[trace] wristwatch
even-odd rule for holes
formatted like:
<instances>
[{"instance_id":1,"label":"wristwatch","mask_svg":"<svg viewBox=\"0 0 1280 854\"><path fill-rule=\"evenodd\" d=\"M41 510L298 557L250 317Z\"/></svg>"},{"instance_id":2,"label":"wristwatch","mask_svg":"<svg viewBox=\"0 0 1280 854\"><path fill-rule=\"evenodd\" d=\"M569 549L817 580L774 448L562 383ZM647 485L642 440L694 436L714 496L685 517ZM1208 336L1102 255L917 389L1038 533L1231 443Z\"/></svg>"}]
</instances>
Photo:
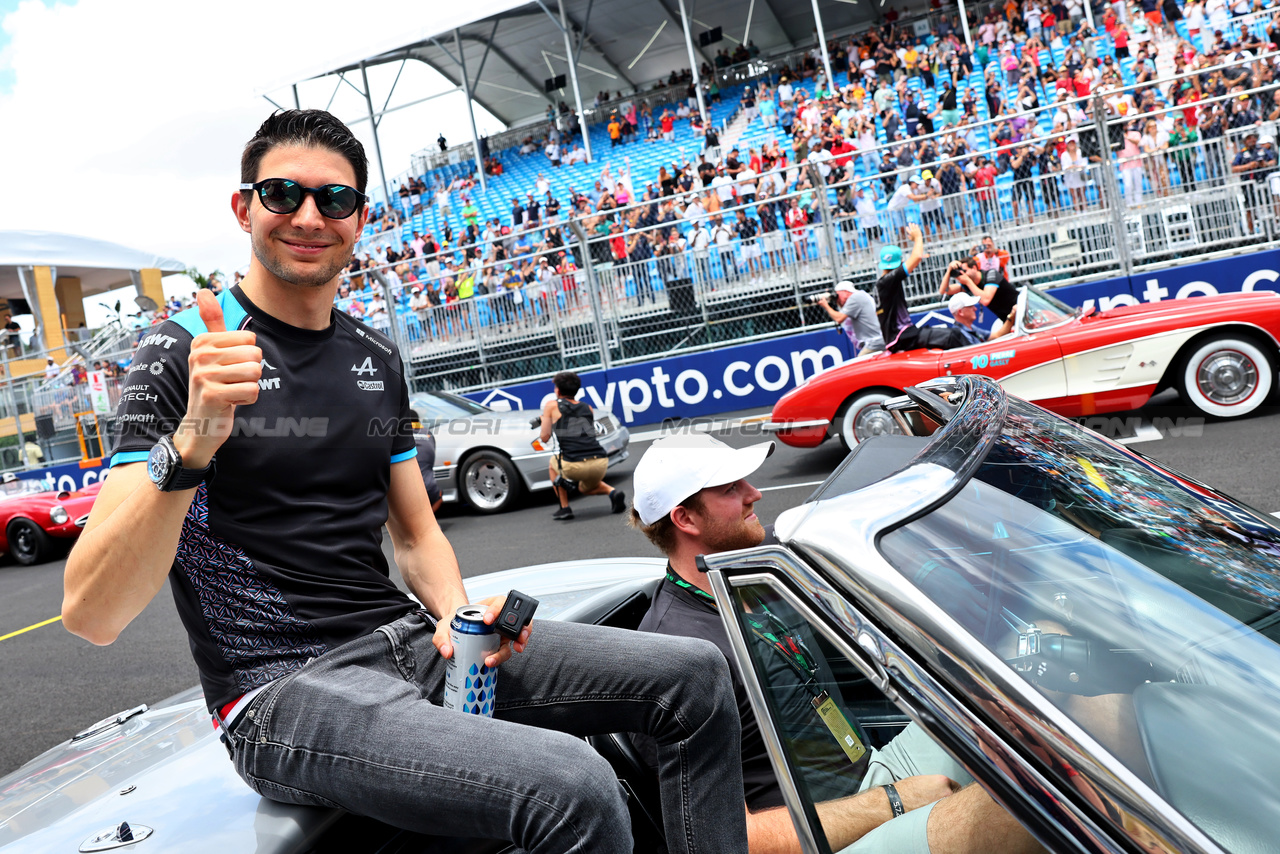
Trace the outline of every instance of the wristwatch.
<instances>
[{"instance_id":1,"label":"wristwatch","mask_svg":"<svg viewBox=\"0 0 1280 854\"><path fill-rule=\"evenodd\" d=\"M183 468L181 455L176 448L171 435L166 435L155 444L150 452L147 462L148 475L159 490L164 492L185 490L193 488L212 479L216 470L215 460L211 458L209 464L200 469Z\"/></svg>"}]
</instances>

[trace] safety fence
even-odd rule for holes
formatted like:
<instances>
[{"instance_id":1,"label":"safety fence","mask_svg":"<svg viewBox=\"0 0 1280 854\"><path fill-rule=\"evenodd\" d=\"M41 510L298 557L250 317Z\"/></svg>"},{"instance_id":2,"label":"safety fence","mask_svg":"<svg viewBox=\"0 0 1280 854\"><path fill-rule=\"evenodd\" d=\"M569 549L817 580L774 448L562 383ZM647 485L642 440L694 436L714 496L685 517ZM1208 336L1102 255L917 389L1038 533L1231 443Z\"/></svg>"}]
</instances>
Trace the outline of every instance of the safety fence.
<instances>
[{"instance_id":1,"label":"safety fence","mask_svg":"<svg viewBox=\"0 0 1280 854\"><path fill-rule=\"evenodd\" d=\"M937 306L940 280L949 261L966 256L989 234L1010 257L1009 275L1016 282L1050 287L1115 277L1277 244L1280 215L1280 173L1249 137L1273 135L1270 123L1239 121L1242 98L1271 101L1275 84L1202 98L1194 108L1170 104L1123 118L1116 115L1113 91L1021 113L1022 125L1040 130L1021 142L1003 132L1008 115L913 138L916 156L905 158L895 143L781 169L739 183L602 211L582 206L571 220L544 223L525 233L503 235L429 259L401 261L359 276L381 293L380 308L368 313L369 291L353 293L338 303L398 340L417 386L466 390L550 374L557 370L606 367L827 326L829 318L811 299L843 278L870 289L878 276L878 251L888 243L908 248L910 226L922 229L928 254L907 285L913 309ZM1171 146L1168 131L1192 109L1201 117L1199 133ZM927 154L964 142L962 158ZM975 183L975 172L990 162L995 174ZM1058 114L1074 117L1065 128L1056 121Z\"/></svg>"},{"instance_id":2,"label":"safety fence","mask_svg":"<svg viewBox=\"0 0 1280 854\"><path fill-rule=\"evenodd\" d=\"M1053 287L1143 273L1179 264L1280 245L1280 174L1273 149L1254 141L1275 135L1275 127L1240 110L1238 104L1271 101L1278 87L1270 84L1202 98L1194 107L1167 104L1137 115L1115 116L1110 91L1021 113L1023 124L1041 129L1024 142L1002 136L1003 117L913 137L914 157L905 158L895 142L722 185L601 211L584 205L571 216L425 258L404 259L349 277L336 305L395 339L405 357L415 388L476 389L549 375L558 370L603 368L822 328L831 322L813 298L844 278L870 290L878 277L879 249L890 243L909 251L909 227L920 227L928 254L908 281L908 300L915 311L939 306L939 285L948 262L969 255L988 234L1009 256L1009 276L1014 282ZM60 427L86 407L82 392L34 380L16 387L16 403L0 395L0 418L13 410L54 415ZM1198 135L1170 145L1167 131L1192 110L1200 117ZM998 173L988 186L971 186L973 175L985 159ZM944 150L958 140L966 143L963 157L919 154ZM1057 125L1055 112L1075 116L1065 128ZM1158 84L1173 90L1178 77Z\"/></svg>"},{"instance_id":3,"label":"safety fence","mask_svg":"<svg viewBox=\"0 0 1280 854\"><path fill-rule=\"evenodd\" d=\"M107 407L113 412L124 387L128 385L131 371L134 348L143 331L128 329L116 319L89 335L84 335L84 330L65 330L67 344L51 349L30 349L20 354L11 349L4 353L3 370L8 375L12 358L19 355L30 360L55 359L56 370L18 377L10 381L0 381L0 422L18 432L23 416L34 417L36 430L42 442L51 439L54 433L79 427L79 432L94 448L100 432L105 432L108 413L95 417L89 371L103 371ZM28 423L23 432L31 430Z\"/></svg>"}]
</instances>

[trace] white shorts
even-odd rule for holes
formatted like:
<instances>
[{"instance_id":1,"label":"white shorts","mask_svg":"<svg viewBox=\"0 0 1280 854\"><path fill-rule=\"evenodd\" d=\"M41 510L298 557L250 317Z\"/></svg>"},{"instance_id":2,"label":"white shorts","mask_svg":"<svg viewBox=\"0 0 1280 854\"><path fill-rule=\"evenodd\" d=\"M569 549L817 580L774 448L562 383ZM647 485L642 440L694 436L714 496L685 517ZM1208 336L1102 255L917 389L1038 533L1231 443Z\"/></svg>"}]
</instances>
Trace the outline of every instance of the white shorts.
<instances>
[{"instance_id":1,"label":"white shorts","mask_svg":"<svg viewBox=\"0 0 1280 854\"><path fill-rule=\"evenodd\" d=\"M764 244L764 250L770 252L776 252L781 250L782 246L782 235L780 231L766 232L762 237Z\"/></svg>"},{"instance_id":2,"label":"white shorts","mask_svg":"<svg viewBox=\"0 0 1280 854\"><path fill-rule=\"evenodd\" d=\"M750 243L742 243L742 255L744 259L759 259L761 252L759 245L755 240Z\"/></svg>"}]
</instances>

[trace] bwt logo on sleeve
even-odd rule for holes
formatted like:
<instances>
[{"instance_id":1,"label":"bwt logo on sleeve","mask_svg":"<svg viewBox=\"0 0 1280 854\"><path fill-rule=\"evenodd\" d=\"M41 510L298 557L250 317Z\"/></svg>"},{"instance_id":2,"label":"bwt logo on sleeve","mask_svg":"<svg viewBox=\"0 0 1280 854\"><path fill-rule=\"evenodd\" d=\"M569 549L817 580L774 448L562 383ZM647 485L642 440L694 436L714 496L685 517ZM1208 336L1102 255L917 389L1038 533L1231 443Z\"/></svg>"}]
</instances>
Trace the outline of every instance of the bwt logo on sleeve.
<instances>
[{"instance_id":1,"label":"bwt logo on sleeve","mask_svg":"<svg viewBox=\"0 0 1280 854\"><path fill-rule=\"evenodd\" d=\"M152 333L142 338L138 344L139 349L151 345L162 346L166 351L178 340L174 337L158 333Z\"/></svg>"}]
</instances>

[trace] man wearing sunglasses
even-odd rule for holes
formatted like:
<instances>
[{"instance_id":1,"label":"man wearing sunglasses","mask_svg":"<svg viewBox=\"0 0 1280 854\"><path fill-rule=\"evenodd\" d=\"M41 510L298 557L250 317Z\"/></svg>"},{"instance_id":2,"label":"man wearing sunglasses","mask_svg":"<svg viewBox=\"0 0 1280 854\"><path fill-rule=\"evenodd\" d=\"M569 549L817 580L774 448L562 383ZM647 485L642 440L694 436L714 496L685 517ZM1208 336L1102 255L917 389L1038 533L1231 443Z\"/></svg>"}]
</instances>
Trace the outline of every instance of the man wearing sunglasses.
<instances>
[{"instance_id":1,"label":"man wearing sunglasses","mask_svg":"<svg viewBox=\"0 0 1280 854\"><path fill-rule=\"evenodd\" d=\"M362 146L338 120L323 111L284 111L269 118L245 148L232 210L253 246L248 275L218 299L200 292L198 309L180 313L146 334L135 358L153 366L122 395L114 466L66 571L63 613L67 629L97 644L112 643L169 578L216 725L238 772L255 791L274 800L341 808L417 832L510 840L528 852L630 852L629 816L613 770L580 736L623 730L645 731L658 740L667 837L673 852L739 852L746 848L740 768L718 760L738 750L739 726L725 659L709 644L539 620L537 649L523 656L532 626L485 662L503 666L492 719L442 709L444 661L453 654L447 621L467 599L453 551L434 518L416 462L403 362L388 338L333 309L341 272L366 221L367 162ZM383 523L391 533L398 567L417 603L391 583L381 545ZM486 600L486 623L495 621L504 597Z\"/></svg>"}]
</instances>

